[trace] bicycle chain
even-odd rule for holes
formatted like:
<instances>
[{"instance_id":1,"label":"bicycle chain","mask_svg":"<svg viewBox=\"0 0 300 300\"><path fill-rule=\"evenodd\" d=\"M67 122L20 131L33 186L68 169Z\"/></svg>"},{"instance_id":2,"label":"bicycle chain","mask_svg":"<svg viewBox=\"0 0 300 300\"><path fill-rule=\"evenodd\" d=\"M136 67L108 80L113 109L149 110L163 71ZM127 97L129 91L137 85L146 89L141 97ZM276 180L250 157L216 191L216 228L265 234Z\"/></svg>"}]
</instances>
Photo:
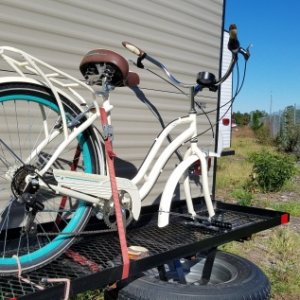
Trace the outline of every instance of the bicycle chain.
<instances>
[{"instance_id":1,"label":"bicycle chain","mask_svg":"<svg viewBox=\"0 0 300 300\"><path fill-rule=\"evenodd\" d=\"M117 232L117 231L116 227L115 229L105 229L88 231L76 232L56 232L58 233L53 232L45 233L46 232L41 233L37 233L37 236L53 236L64 235L69 236L76 237L84 235L92 235L104 233ZM180 213L163 211L158 211L164 213L168 213L171 215L182 217L194 218L195 219L203 222L208 223L207 225L218 226L223 227L229 229L231 229L231 224L229 223L216 220L214 220L209 224L209 221L205 218L198 216L196 216L192 217L191 214L184 213Z\"/></svg>"},{"instance_id":2,"label":"bicycle chain","mask_svg":"<svg viewBox=\"0 0 300 300\"><path fill-rule=\"evenodd\" d=\"M87 231L77 232L53 232L45 233L47 232L39 233L35 234L38 236L57 236L62 235L71 236L75 237L83 235L92 235L96 234L105 233L115 232L118 230L116 229L104 229L100 230Z\"/></svg>"},{"instance_id":3,"label":"bicycle chain","mask_svg":"<svg viewBox=\"0 0 300 300\"><path fill-rule=\"evenodd\" d=\"M83 235L91 235L104 233L117 232L117 228L111 228L109 229L95 230L91 231L73 232L48 232L50 233L45 232L41 233L37 233L37 236L55 236L62 235L71 236L75 237ZM168 212L169 214L177 216L190 217L192 216L189 214L185 214L172 212ZM160 211L158 212L162 212L164 211Z\"/></svg>"}]
</instances>

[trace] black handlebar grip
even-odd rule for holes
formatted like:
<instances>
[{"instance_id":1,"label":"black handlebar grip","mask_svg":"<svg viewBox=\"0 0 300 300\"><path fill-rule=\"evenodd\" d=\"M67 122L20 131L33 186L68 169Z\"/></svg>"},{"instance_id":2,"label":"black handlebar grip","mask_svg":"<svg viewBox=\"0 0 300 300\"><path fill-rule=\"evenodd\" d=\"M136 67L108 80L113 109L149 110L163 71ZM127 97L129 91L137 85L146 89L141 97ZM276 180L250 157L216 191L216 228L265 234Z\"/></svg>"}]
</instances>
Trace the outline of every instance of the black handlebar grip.
<instances>
[{"instance_id":1,"label":"black handlebar grip","mask_svg":"<svg viewBox=\"0 0 300 300\"><path fill-rule=\"evenodd\" d=\"M229 34L228 49L233 52L238 52L240 48L240 44L237 37L237 26L235 24L231 24L229 28Z\"/></svg>"}]
</instances>

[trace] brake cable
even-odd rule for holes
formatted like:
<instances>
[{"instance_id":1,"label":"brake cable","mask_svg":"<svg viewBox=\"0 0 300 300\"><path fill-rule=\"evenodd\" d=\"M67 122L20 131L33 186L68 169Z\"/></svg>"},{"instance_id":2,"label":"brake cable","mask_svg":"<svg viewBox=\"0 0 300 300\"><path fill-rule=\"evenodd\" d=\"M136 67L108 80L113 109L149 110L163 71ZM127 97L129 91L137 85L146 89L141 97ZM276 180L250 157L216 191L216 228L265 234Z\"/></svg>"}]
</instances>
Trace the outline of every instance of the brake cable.
<instances>
[{"instance_id":1,"label":"brake cable","mask_svg":"<svg viewBox=\"0 0 300 300\"><path fill-rule=\"evenodd\" d=\"M165 78L159 74L148 68L144 67L144 69L148 71L154 75L158 77L172 86L182 93L184 95L188 97L189 95L186 93L176 85ZM211 122L207 112L203 109L201 105L195 101L195 103L197 106L202 112L202 113L207 119L211 127L210 130L211 128L213 136L214 138L214 133L213 126ZM197 113L197 115L201 115L199 114ZM172 138L171 140L173 140Z\"/></svg>"},{"instance_id":2,"label":"brake cable","mask_svg":"<svg viewBox=\"0 0 300 300\"><path fill-rule=\"evenodd\" d=\"M220 107L220 108L225 106L229 103L231 103L229 107L219 120L212 126L215 127L220 121L232 106L236 98L239 94L244 84L246 72L247 62L246 60L243 74L243 78L240 86L236 91L235 95L228 101L221 106ZM212 128L209 128L205 130L198 134L197 135L196 137L198 137L204 134L210 130ZM217 111L218 108L215 109L205 113L211 113ZM188 142L192 139L190 139L185 142L186 143Z\"/></svg>"}]
</instances>

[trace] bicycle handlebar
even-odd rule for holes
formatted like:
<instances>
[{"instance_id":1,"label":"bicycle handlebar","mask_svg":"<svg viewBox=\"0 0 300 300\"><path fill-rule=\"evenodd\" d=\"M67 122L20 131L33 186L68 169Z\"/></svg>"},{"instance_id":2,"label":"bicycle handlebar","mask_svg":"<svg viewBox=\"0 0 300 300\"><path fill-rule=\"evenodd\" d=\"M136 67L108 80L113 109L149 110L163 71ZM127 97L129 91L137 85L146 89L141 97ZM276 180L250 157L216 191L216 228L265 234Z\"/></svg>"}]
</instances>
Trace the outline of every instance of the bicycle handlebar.
<instances>
[{"instance_id":1,"label":"bicycle handlebar","mask_svg":"<svg viewBox=\"0 0 300 300\"><path fill-rule=\"evenodd\" d=\"M157 66L164 71L167 76L171 81L173 83L176 85L184 87L192 87L195 85L181 82L174 77L167 68L166 66L154 58L147 54L147 53L136 46L128 42L124 41L123 40L122 44L125 48L134 54L138 56L137 62L136 66L140 68L144 68L142 61L143 59L147 59L149 61L153 64Z\"/></svg>"},{"instance_id":2,"label":"bicycle handlebar","mask_svg":"<svg viewBox=\"0 0 300 300\"><path fill-rule=\"evenodd\" d=\"M206 85L212 90L216 90L218 86L224 82L229 76L233 70L235 64L237 60L239 52L243 56L246 61L250 58L249 46L247 49L241 48L237 36L237 28L235 24L231 24L229 28L229 37L228 48L232 54L232 58L227 71L219 80L215 80L214 76L215 75L211 74L214 79L210 84L210 86ZM163 70L164 72L173 84L183 87L194 87L196 84L185 83L181 82L174 77L167 68L166 66L154 58L150 56L144 51L129 42L123 41L122 44L125 48L134 54L138 56L137 63L137 67L144 68L142 61L144 59L146 59ZM203 87L207 87L204 84ZM210 73L206 72L201 72L204 73Z\"/></svg>"}]
</instances>

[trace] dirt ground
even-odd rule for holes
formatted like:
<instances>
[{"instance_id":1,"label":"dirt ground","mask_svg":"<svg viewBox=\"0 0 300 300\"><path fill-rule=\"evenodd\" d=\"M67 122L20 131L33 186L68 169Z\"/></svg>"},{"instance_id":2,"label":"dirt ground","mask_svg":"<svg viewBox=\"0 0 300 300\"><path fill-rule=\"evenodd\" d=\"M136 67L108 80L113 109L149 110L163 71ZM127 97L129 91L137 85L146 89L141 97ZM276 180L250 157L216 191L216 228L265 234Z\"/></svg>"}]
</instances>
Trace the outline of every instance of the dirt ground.
<instances>
[{"instance_id":1,"label":"dirt ground","mask_svg":"<svg viewBox=\"0 0 300 300\"><path fill-rule=\"evenodd\" d=\"M280 202L284 203L285 202L287 203L291 201L299 201L300 203L300 189L290 192L281 192L264 194L262 193L256 193L255 195L255 199L260 200L264 200L266 199L271 202ZM289 227L294 231L297 233L300 233L300 217L295 217L291 216L290 221ZM300 176L298 175L293 178L293 180L296 184L296 185L300 186Z\"/></svg>"}]
</instances>

